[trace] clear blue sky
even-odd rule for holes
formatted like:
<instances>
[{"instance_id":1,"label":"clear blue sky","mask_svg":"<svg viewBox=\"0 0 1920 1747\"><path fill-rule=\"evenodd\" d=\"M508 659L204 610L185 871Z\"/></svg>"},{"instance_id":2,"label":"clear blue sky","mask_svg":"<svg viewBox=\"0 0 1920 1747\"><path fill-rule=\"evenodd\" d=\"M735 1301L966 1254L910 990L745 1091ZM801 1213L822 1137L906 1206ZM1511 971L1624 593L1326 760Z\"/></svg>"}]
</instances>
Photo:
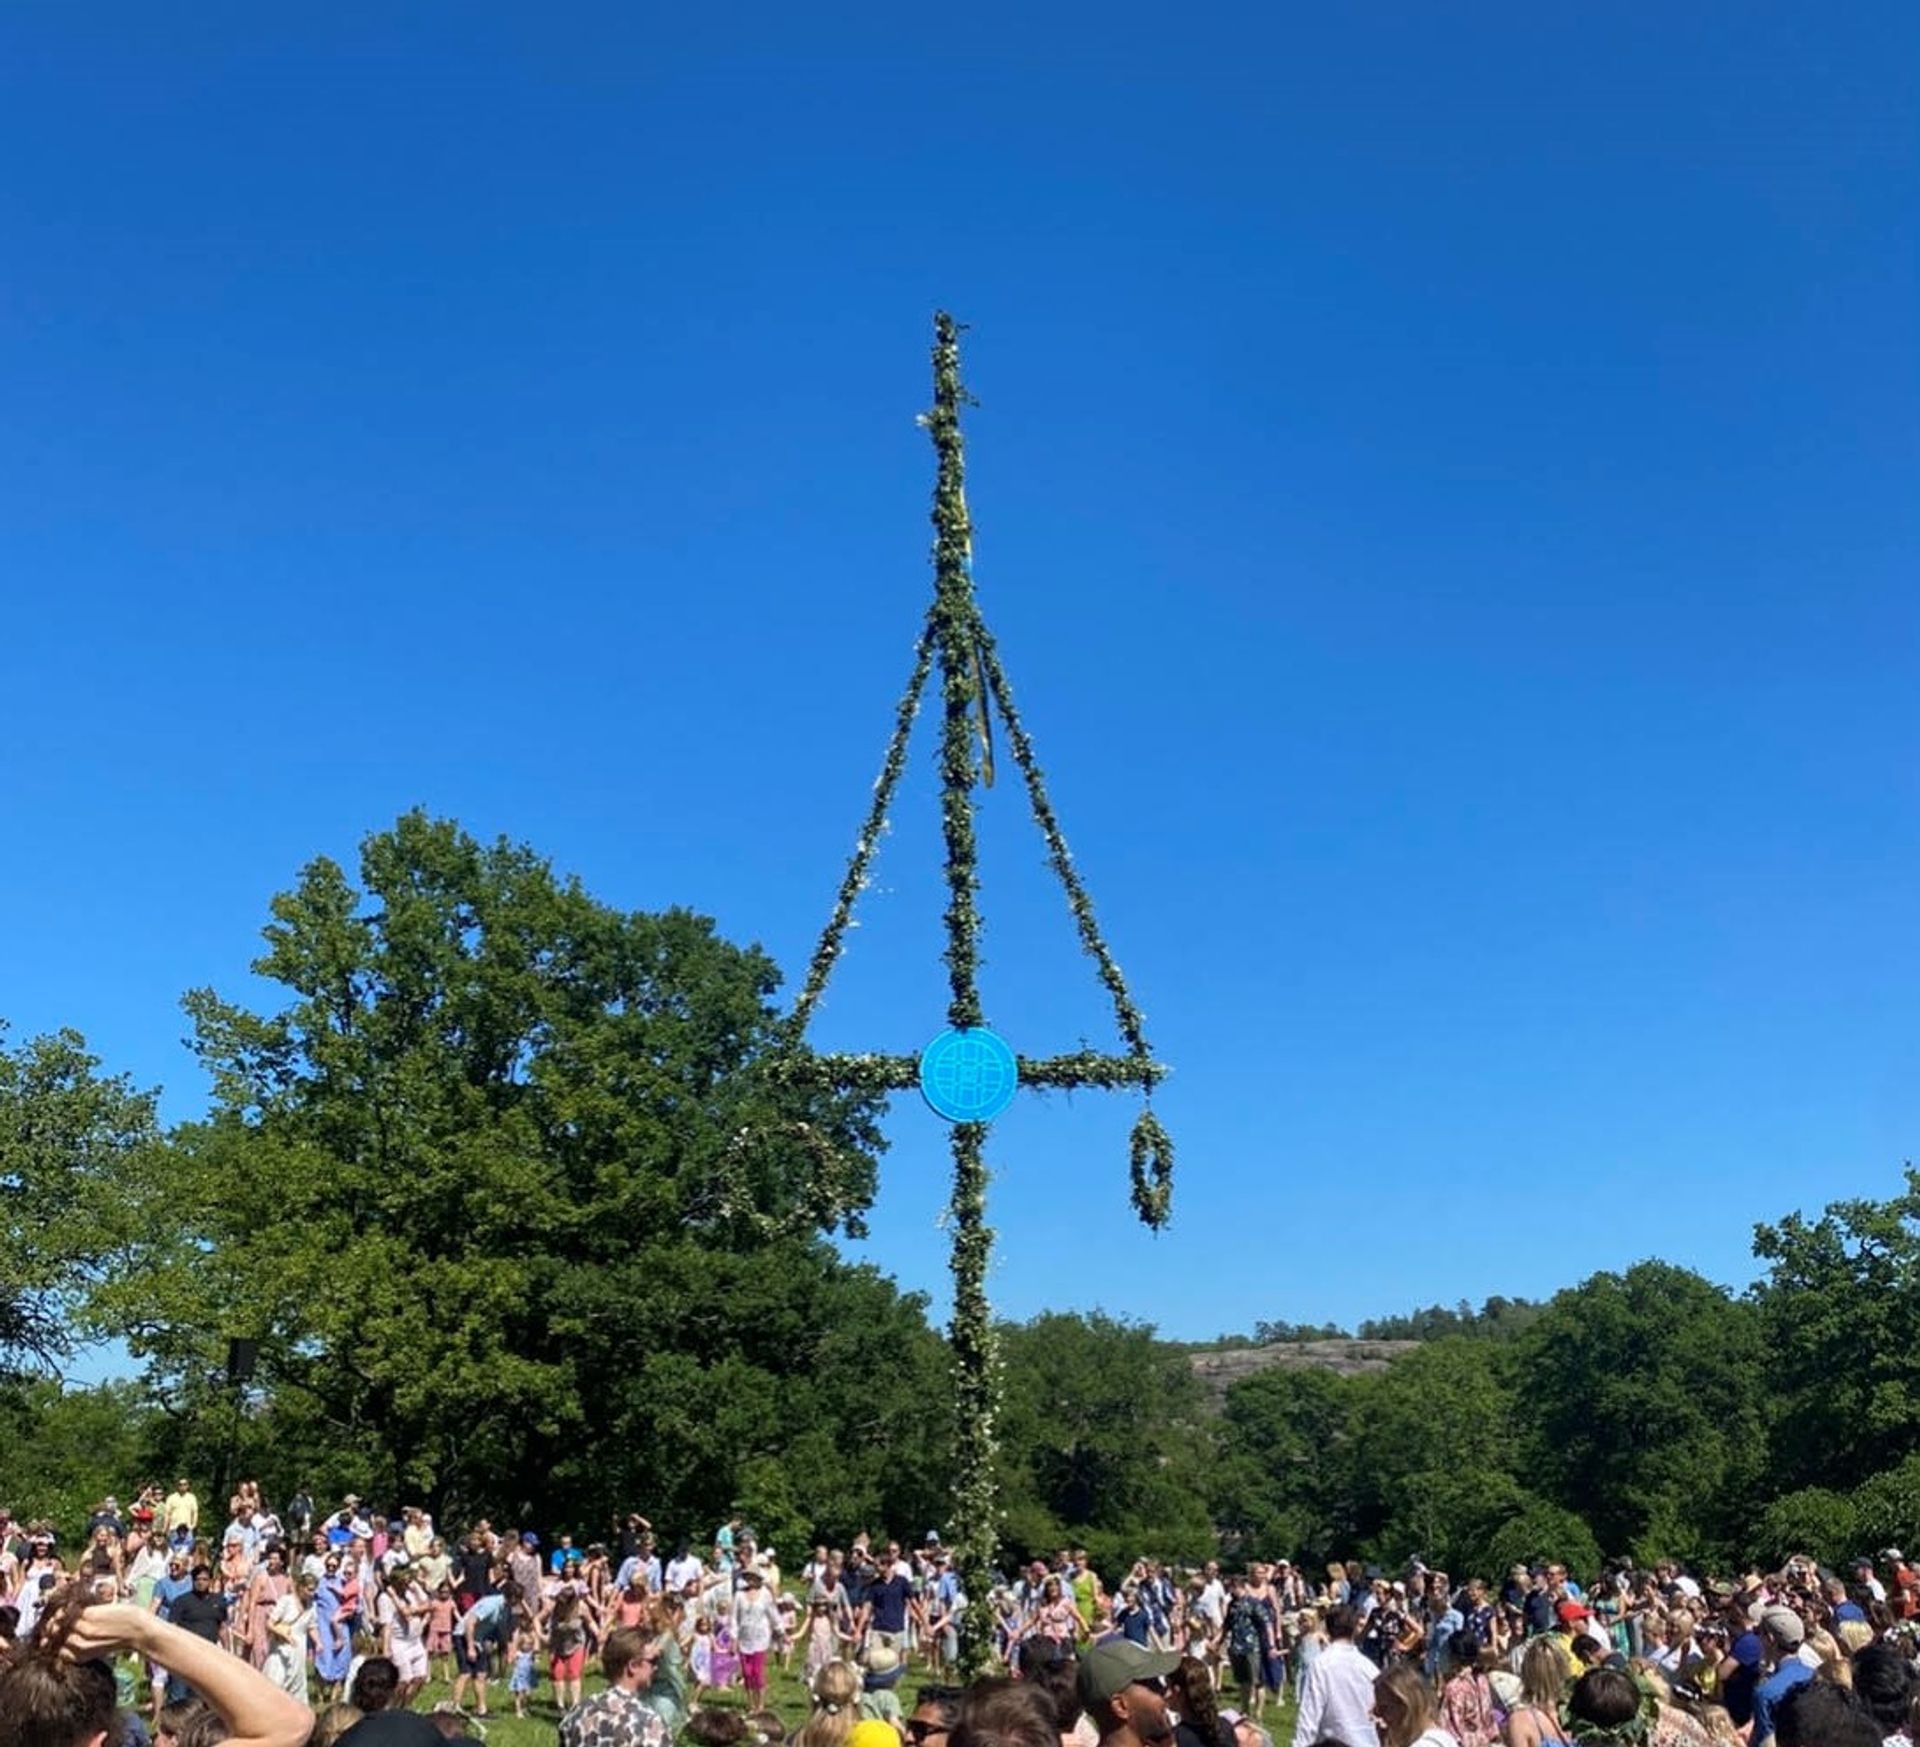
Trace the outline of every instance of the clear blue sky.
<instances>
[{"instance_id":1,"label":"clear blue sky","mask_svg":"<svg viewBox=\"0 0 1920 1747\"><path fill-rule=\"evenodd\" d=\"M1744 1282L1751 1222L1849 1193L1891 1193L1920 1123L1920 784L1916 777L1920 13L1907 4L848 7L52 5L0 12L0 565L5 577L0 1006L22 1033L70 1023L184 1117L202 1106L177 997L202 982L242 996L269 894L415 803L533 843L618 905L694 904L796 966L823 918L864 805L927 590L926 341L937 304L968 320L979 582L1081 863L1176 1079L1160 1103L1181 1149L1175 1228L1151 1239L1126 1208L1124 1098L1025 1108L996 1134L999 1306L1106 1306L1187 1335L1552 1287L1653 1252ZM917 781L817 1033L829 1045L913 1049L940 1026L937 862L923 741ZM1112 1034L1011 785L984 820L989 1017L1035 1054ZM941 1296L942 1131L903 1099L868 1255Z\"/></svg>"}]
</instances>

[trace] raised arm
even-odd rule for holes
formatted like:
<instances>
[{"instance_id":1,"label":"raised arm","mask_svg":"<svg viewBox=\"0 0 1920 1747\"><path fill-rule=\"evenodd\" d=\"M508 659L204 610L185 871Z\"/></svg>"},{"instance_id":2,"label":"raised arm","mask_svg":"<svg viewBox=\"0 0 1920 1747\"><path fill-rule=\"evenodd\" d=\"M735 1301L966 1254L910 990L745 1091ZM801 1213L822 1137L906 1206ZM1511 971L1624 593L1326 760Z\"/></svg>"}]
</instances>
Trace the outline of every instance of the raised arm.
<instances>
[{"instance_id":1,"label":"raised arm","mask_svg":"<svg viewBox=\"0 0 1920 1747\"><path fill-rule=\"evenodd\" d=\"M64 1642L63 1653L75 1660L111 1657L129 1649L161 1665L196 1689L228 1727L230 1747L303 1747L315 1719L307 1707L238 1657L131 1604L96 1604L80 1611Z\"/></svg>"}]
</instances>

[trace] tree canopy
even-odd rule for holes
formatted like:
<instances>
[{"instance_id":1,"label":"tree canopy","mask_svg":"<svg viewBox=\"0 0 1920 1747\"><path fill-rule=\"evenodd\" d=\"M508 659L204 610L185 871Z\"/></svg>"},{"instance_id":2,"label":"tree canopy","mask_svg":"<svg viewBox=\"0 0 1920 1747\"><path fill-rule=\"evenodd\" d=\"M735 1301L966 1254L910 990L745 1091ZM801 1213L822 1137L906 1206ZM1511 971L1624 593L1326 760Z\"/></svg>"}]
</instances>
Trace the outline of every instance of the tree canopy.
<instances>
[{"instance_id":1,"label":"tree canopy","mask_svg":"<svg viewBox=\"0 0 1920 1747\"><path fill-rule=\"evenodd\" d=\"M771 1084L756 1070L774 1035L776 968L687 911L629 915L602 905L523 846L478 843L453 824L412 813L364 843L357 882L323 858L275 901L256 972L285 990L284 1005L263 1015L200 989L185 1003L215 1092L209 1116L182 1128L140 1182L152 1241L143 1267L103 1294L158 1394L191 1399L231 1336L258 1339L264 1411L254 1428L308 1465L310 1479L419 1494L454 1508L603 1510L641 1490L706 1511L729 1504L730 1467L712 1462L716 1438L742 1462L788 1448L823 1403L814 1382L866 1369L876 1340L888 1349L867 1387L878 1424L905 1411L912 1444L933 1443L938 1353L916 1302L834 1256L822 1234L857 1224L871 1193L876 1134L872 1101ZM879 1484L856 1457L845 1465L855 1498Z\"/></svg>"}]
</instances>

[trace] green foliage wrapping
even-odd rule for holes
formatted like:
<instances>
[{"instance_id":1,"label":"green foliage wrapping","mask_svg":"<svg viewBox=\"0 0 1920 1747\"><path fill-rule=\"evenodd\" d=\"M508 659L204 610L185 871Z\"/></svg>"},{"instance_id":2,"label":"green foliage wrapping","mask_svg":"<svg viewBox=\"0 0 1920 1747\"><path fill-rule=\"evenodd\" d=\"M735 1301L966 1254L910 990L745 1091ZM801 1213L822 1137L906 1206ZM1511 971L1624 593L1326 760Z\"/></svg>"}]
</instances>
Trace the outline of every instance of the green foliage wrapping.
<instances>
[{"instance_id":1,"label":"green foliage wrapping","mask_svg":"<svg viewBox=\"0 0 1920 1747\"><path fill-rule=\"evenodd\" d=\"M931 668L935 637L934 626L930 621L917 641L913 669L896 711L895 725L873 790L873 799L840 888L828 923L823 931L787 1023L789 1043L797 1045L819 1001L832 970L844 948L844 940L858 896L866 887L869 868L888 825L891 806L905 767L912 727Z\"/></svg>"},{"instance_id":2,"label":"green foliage wrapping","mask_svg":"<svg viewBox=\"0 0 1920 1747\"><path fill-rule=\"evenodd\" d=\"M837 1087L849 1092L872 1094L913 1089L919 1083L919 1062L917 1057L883 1053L783 1053L769 1064L769 1073L778 1083L797 1086ZM1026 1089L1062 1091L1085 1090L1153 1089L1170 1071L1160 1063L1082 1050L1071 1055L1044 1058L1020 1057L1018 1063L1020 1083Z\"/></svg>"},{"instance_id":3,"label":"green foliage wrapping","mask_svg":"<svg viewBox=\"0 0 1920 1747\"><path fill-rule=\"evenodd\" d=\"M1030 1089L1071 1091L1084 1089L1115 1090L1134 1087L1149 1092L1170 1072L1163 1064L1130 1056L1113 1056L1085 1050L1073 1054L1046 1058L1019 1057L1020 1084Z\"/></svg>"},{"instance_id":4,"label":"green foliage wrapping","mask_svg":"<svg viewBox=\"0 0 1920 1747\"><path fill-rule=\"evenodd\" d=\"M995 1429L1000 1388L995 1336L986 1293L986 1278L994 1234L984 1220L988 1172L983 1153L986 1125L962 1122L952 1128L951 1143L955 1174L949 1213L952 1235L953 1307L949 1335L953 1358L954 1406L953 1548L967 1602L960 1633L962 1674L969 1679L988 1671L995 1623L990 1598L997 1539L997 1448Z\"/></svg>"},{"instance_id":5,"label":"green foliage wrapping","mask_svg":"<svg viewBox=\"0 0 1920 1747\"><path fill-rule=\"evenodd\" d=\"M937 473L933 513L935 588L931 622L941 667L943 714L940 748L941 814L948 893L945 958L950 984L949 1024L958 1030L985 1024L978 988L980 918L972 791L976 783L975 726L984 703L979 682L982 629L972 593L970 570L971 530L964 494L964 447L959 418L961 396L957 323L943 311L937 317L933 359L935 403L924 419L936 450Z\"/></svg>"},{"instance_id":6,"label":"green foliage wrapping","mask_svg":"<svg viewBox=\"0 0 1920 1747\"><path fill-rule=\"evenodd\" d=\"M1050 863L1067 896L1082 948L1093 960L1112 1001L1118 1028L1132 1055L1140 1061L1151 1061L1152 1051L1145 1034L1144 1020L1098 925L1091 899L1081 880L1052 805L1032 744L1014 703L1011 688L990 633L981 625L977 633L986 682L1006 728L1014 757L1026 781L1032 813L1048 847Z\"/></svg>"},{"instance_id":7,"label":"green foliage wrapping","mask_svg":"<svg viewBox=\"0 0 1920 1747\"><path fill-rule=\"evenodd\" d=\"M1116 1022L1135 1068L1134 1082L1149 1092L1165 1071L1154 1062L1143 1019L1099 927L1090 896L1080 878L1046 788L1044 776L1014 702L1011 689L990 633L982 623L978 628L979 651L986 684L1005 725L1015 761L1026 780L1031 810L1047 845L1050 863L1066 894L1083 950L1093 959L1113 1004ZM1170 1218L1174 1156L1171 1138L1149 1108L1136 1121L1130 1143L1131 1198L1137 1214L1150 1229L1162 1230Z\"/></svg>"},{"instance_id":8,"label":"green foliage wrapping","mask_svg":"<svg viewBox=\"0 0 1920 1747\"><path fill-rule=\"evenodd\" d=\"M916 1057L891 1054L783 1054L770 1064L769 1073L777 1082L796 1086L837 1087L846 1091L868 1095L912 1089L918 1083L919 1065Z\"/></svg>"},{"instance_id":9,"label":"green foliage wrapping","mask_svg":"<svg viewBox=\"0 0 1920 1747\"><path fill-rule=\"evenodd\" d=\"M1170 1215L1173 1156L1171 1139L1150 1109L1142 1111L1134 1126L1130 1141L1130 1178L1132 1203L1141 1221L1151 1229L1163 1229Z\"/></svg>"}]
</instances>

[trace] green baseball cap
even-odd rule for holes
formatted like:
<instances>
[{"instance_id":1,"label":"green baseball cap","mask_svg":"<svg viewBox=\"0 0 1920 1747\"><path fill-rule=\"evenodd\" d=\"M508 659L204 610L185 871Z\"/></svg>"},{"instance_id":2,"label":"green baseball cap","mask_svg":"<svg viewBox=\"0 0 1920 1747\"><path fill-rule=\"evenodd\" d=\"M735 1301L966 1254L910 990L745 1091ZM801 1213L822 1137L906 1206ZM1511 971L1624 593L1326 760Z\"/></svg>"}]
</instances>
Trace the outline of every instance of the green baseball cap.
<instances>
[{"instance_id":1,"label":"green baseball cap","mask_svg":"<svg viewBox=\"0 0 1920 1747\"><path fill-rule=\"evenodd\" d=\"M1136 1682L1170 1675L1179 1665L1181 1658L1177 1652L1154 1652L1123 1639L1093 1646L1080 1655L1079 1682L1082 1699L1089 1704L1106 1702Z\"/></svg>"}]
</instances>

